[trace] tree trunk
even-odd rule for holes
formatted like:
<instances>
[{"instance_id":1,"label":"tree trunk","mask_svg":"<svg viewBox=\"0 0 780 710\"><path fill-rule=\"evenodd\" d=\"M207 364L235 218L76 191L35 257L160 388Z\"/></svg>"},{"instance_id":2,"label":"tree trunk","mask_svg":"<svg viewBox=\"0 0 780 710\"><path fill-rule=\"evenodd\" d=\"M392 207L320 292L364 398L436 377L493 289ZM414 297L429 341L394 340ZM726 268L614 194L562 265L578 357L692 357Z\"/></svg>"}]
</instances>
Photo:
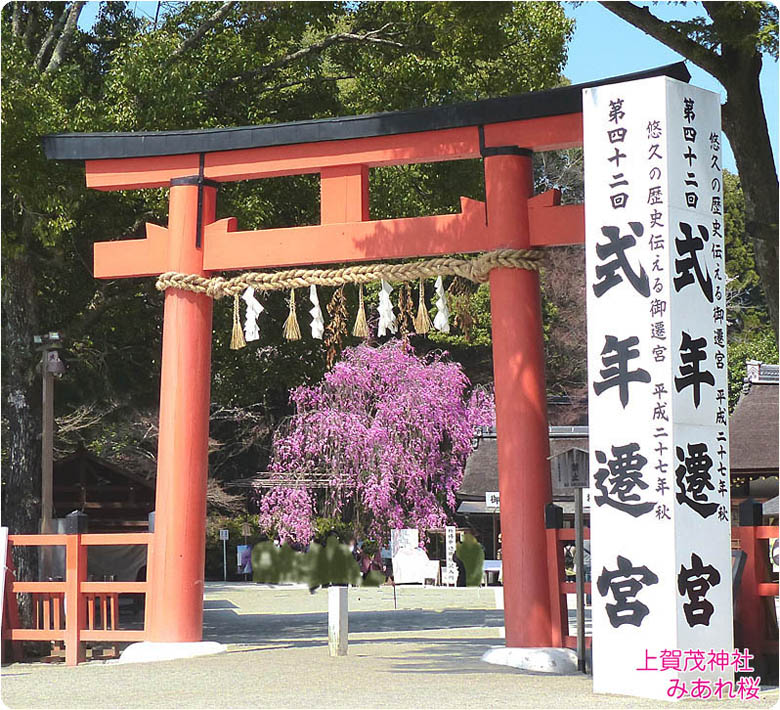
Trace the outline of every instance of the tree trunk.
<instances>
[{"instance_id":1,"label":"tree trunk","mask_svg":"<svg viewBox=\"0 0 780 710\"><path fill-rule=\"evenodd\" d=\"M723 82L729 94L722 111L723 129L732 146L745 199L746 229L753 242L755 262L765 296L772 326L778 334L778 183L759 85L761 58L757 53L748 59L743 56L730 58L731 75Z\"/></svg>"},{"instance_id":2,"label":"tree trunk","mask_svg":"<svg viewBox=\"0 0 780 710\"><path fill-rule=\"evenodd\" d=\"M4 442L4 455L2 461L2 524L9 528L10 533L39 533L41 473L41 431L40 376L37 366L39 354L33 347L32 336L38 326L36 307L37 297L34 274L27 257L5 256L2 261L2 334L3 352L2 375ZM13 549L17 580L37 580L37 548L21 547ZM26 595L19 600L23 623L29 623L29 600Z\"/></svg>"}]
</instances>

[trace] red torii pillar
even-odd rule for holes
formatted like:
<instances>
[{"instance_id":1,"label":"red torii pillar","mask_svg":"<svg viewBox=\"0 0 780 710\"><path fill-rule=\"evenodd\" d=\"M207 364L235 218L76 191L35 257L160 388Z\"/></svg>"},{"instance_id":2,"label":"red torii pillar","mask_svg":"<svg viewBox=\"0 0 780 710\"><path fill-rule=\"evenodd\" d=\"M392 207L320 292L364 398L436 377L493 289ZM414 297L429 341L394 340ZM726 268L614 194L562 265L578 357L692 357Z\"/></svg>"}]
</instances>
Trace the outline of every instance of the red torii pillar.
<instances>
[{"instance_id":1,"label":"red torii pillar","mask_svg":"<svg viewBox=\"0 0 780 710\"><path fill-rule=\"evenodd\" d=\"M149 579L153 580L146 605L148 640L155 642L196 642L202 639L208 451L212 325L212 300L210 296L169 288L165 294L162 348L156 500L154 537L147 565ZM198 202L200 196L203 221L213 222L215 213L216 191L214 186L199 186L188 181L177 182L174 178L171 182L166 270L205 275L202 248L197 247Z\"/></svg>"},{"instance_id":2,"label":"red torii pillar","mask_svg":"<svg viewBox=\"0 0 780 710\"><path fill-rule=\"evenodd\" d=\"M544 511L546 504L553 501L549 471L549 443L539 275L536 271L501 268L490 272L491 311L501 522L506 646L512 647L552 647L552 620L548 587ZM503 233L516 249L530 248L528 202L533 193L532 159L530 154L485 157L486 196L488 224Z\"/></svg>"},{"instance_id":3,"label":"red torii pillar","mask_svg":"<svg viewBox=\"0 0 780 710\"><path fill-rule=\"evenodd\" d=\"M532 197L532 151L575 147L582 143L581 87L564 87L539 94L486 101L468 105L462 115L445 112L449 126L427 128L438 117L429 111L419 111L419 129L409 132L410 113L355 118L348 126L358 137L344 136L344 123L323 121L228 130L224 139L215 131L168 134L52 135L46 151L50 158L85 159L88 187L105 190L171 186L168 229L147 224L147 238L95 244L95 276L101 278L152 276L168 271L204 274L228 270L369 261L581 243L585 240L583 206L560 206L557 190ZM510 647L551 647L553 638L543 513L551 494L539 281L537 272L500 268L490 274L503 549L506 644ZM165 295L156 520L149 566L148 638L152 641L181 642L201 640L210 372L211 304L208 296L169 289ZM370 221L368 217L368 175L370 167L483 157L487 202L462 198L461 214ZM238 232L235 218L214 221L217 183L314 172L321 174L321 225ZM555 112L539 115L549 93Z\"/></svg>"}]
</instances>

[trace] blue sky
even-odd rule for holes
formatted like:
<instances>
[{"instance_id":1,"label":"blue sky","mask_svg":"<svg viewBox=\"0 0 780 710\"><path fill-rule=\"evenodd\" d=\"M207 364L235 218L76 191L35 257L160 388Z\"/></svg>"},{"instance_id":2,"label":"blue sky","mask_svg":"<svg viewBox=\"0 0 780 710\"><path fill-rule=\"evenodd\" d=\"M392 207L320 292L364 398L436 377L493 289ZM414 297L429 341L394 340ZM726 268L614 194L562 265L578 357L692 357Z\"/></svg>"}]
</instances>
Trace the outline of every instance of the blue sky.
<instances>
[{"instance_id":1,"label":"blue sky","mask_svg":"<svg viewBox=\"0 0 780 710\"><path fill-rule=\"evenodd\" d=\"M615 75L629 73L679 61L684 58L612 14L593 0L574 7L569 3L564 3L566 14L577 21L564 74L574 83L582 83ZM776 162L778 153L778 108L780 101L778 94L778 63L765 55L761 81L765 110ZM704 12L697 2L683 5L666 2L658 2L651 5L653 13L663 19L688 19ZM719 93L725 102L725 91L712 76L688 61L687 65L692 77L691 84ZM153 18L157 3L146 1L130 3L138 14ZM80 25L88 27L94 20L99 2L88 2L82 14ZM736 168L731 150L727 145L724 155L724 167L736 173Z\"/></svg>"}]
</instances>

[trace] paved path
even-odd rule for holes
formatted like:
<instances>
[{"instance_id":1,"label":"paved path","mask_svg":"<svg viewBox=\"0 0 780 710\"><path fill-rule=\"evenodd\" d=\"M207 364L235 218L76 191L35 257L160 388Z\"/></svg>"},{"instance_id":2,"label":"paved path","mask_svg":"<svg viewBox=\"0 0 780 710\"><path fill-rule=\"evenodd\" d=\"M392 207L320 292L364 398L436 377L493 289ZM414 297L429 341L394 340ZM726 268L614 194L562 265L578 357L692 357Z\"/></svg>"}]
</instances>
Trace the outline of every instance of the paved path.
<instances>
[{"instance_id":1,"label":"paved path","mask_svg":"<svg viewBox=\"0 0 780 710\"><path fill-rule=\"evenodd\" d=\"M204 615L204 639L229 643L228 654L149 664L116 665L93 661L74 668L38 663L12 664L2 669L2 699L10 708L394 708L666 708L667 703L592 694L589 676L554 677L485 664L479 659L485 650L501 643L503 612L496 608L494 589L398 588L394 602L392 588L351 590L349 655L330 659L327 649L327 592L319 589L313 596L304 588L276 589L254 585L208 584ZM762 691L760 701L679 703L674 707L770 707L778 701L777 689Z\"/></svg>"}]
</instances>

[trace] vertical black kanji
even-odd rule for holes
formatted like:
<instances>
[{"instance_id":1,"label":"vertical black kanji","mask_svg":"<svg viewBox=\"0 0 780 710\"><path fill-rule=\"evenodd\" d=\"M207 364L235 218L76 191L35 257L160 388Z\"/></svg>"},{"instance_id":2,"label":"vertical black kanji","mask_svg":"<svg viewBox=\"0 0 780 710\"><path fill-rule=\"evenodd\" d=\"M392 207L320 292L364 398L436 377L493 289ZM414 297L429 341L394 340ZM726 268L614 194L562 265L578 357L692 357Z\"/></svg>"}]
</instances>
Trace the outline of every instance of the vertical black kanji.
<instances>
[{"instance_id":1,"label":"vertical black kanji","mask_svg":"<svg viewBox=\"0 0 780 710\"><path fill-rule=\"evenodd\" d=\"M630 443L623 446L611 446L613 458L608 461L605 452L597 450L595 454L598 463L605 464L594 475L595 484L601 494L594 496L594 502L599 506L608 505L636 517L651 512L656 502L642 502L641 497L637 492L648 488L649 484L644 481L642 469L647 463L647 459L639 453L639 444Z\"/></svg>"},{"instance_id":2,"label":"vertical black kanji","mask_svg":"<svg viewBox=\"0 0 780 710\"><path fill-rule=\"evenodd\" d=\"M687 285L698 282L702 292L709 302L713 303L713 286L711 278L705 263L704 268L699 260L698 252L703 251L705 242L709 241L709 233L706 227L698 225L699 237L694 237L692 233L692 226L685 222L679 222L679 227L683 237L674 239L676 252L680 258L675 260L675 268L677 276L673 280L675 289L678 293Z\"/></svg>"},{"instance_id":3,"label":"vertical black kanji","mask_svg":"<svg viewBox=\"0 0 780 710\"><path fill-rule=\"evenodd\" d=\"M629 226L633 234L620 235L620 229L616 226L605 226L601 228L601 232L609 241L605 244L597 244L595 250L598 257L603 263L595 267L596 278L600 280L592 285L595 296L600 297L614 286L622 282L624 277L617 273L619 269L636 291L647 298L650 294L649 279L643 267L639 266L640 272L638 276L627 259L626 251L636 245L635 236L642 236L644 228L640 222L628 222Z\"/></svg>"},{"instance_id":4,"label":"vertical black kanji","mask_svg":"<svg viewBox=\"0 0 780 710\"><path fill-rule=\"evenodd\" d=\"M715 610L713 604L705 598L709 589L720 583L721 577L717 569L711 565L704 565L700 557L692 552L691 559L691 567L687 568L682 564L678 576L678 590L681 595L688 597L689 601L683 604L683 611L689 627L700 625L709 626L711 617Z\"/></svg>"},{"instance_id":5,"label":"vertical black kanji","mask_svg":"<svg viewBox=\"0 0 780 710\"><path fill-rule=\"evenodd\" d=\"M676 496L678 503L687 505L698 513L704 518L711 516L718 508L718 502L710 502L706 491L715 489L712 480L712 472L713 460L708 454L708 448L706 443L687 444L687 455L682 447L675 447L677 460L680 462L675 471L675 475L678 488Z\"/></svg>"},{"instance_id":6,"label":"vertical black kanji","mask_svg":"<svg viewBox=\"0 0 780 710\"><path fill-rule=\"evenodd\" d=\"M638 382L649 383L651 379L650 374L642 368L632 371L628 369L628 361L639 357L639 351L633 347L640 341L635 335L620 341L616 336L606 335L604 347L602 351L602 362L605 368L599 371L604 380L600 382L594 382L593 387L596 395L601 395L605 390L614 386L618 387L621 404L625 409L629 399L629 383L633 381Z\"/></svg>"},{"instance_id":7,"label":"vertical black kanji","mask_svg":"<svg viewBox=\"0 0 780 710\"><path fill-rule=\"evenodd\" d=\"M693 387L693 401L696 408L699 406L701 397L701 384L707 384L714 386L715 382L713 374L709 370L700 371L700 363L707 359L706 350L707 341L704 337L693 339L687 332L683 331L680 354L681 364L679 368L680 376L674 378L676 391L680 392L687 387Z\"/></svg>"},{"instance_id":8,"label":"vertical black kanji","mask_svg":"<svg viewBox=\"0 0 780 710\"><path fill-rule=\"evenodd\" d=\"M639 601L636 597L643 587L658 583L658 577L647 566L635 567L629 559L617 555L617 569L609 571L604 567L597 581L597 588L601 596L605 598L610 590L616 603L605 605L611 625L615 628L627 624L639 627L644 619L650 611L648 606Z\"/></svg>"}]
</instances>

